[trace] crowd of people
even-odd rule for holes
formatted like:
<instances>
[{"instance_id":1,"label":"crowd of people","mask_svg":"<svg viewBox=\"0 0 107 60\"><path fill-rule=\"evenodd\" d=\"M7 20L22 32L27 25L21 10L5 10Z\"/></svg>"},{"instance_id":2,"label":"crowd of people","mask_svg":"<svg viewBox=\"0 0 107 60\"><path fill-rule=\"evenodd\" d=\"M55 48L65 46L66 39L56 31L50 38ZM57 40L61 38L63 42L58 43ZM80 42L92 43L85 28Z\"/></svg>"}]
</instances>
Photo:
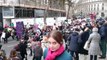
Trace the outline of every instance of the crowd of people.
<instances>
[{"instance_id":1,"label":"crowd of people","mask_svg":"<svg viewBox=\"0 0 107 60\"><path fill-rule=\"evenodd\" d=\"M64 25L60 26L55 26L57 25L52 26L55 27L52 29L51 27L47 28L46 25L43 29L37 28L35 31L34 28L32 26L28 28L24 28L23 32L23 36L20 38L17 37L17 34L16 29L12 28L12 29L8 31L8 30L6 27L3 31L1 35L1 43L3 42L5 43L3 44L8 43L8 37L12 36L13 39L18 38L16 39L20 42L15 46L14 46L12 50L10 52L10 56L6 58L6 55L5 50L3 50L1 49L2 45L0 47L0 59L5 60L28 60L26 55L33 56L33 58L31 60L63 60L80 60L80 55L83 55L84 60L85 60L89 59L87 58L88 54L90 56L90 60L98 60L98 55L100 59L105 59L106 57L106 53L107 35L107 21L104 19L101 18L99 19L92 21L81 20L81 21L76 20L72 21L72 24L69 24L65 26ZM84 44L85 46L87 42L87 49L84 48ZM30 54L27 53L27 49L29 49L30 53Z\"/></svg>"},{"instance_id":2,"label":"crowd of people","mask_svg":"<svg viewBox=\"0 0 107 60\"><path fill-rule=\"evenodd\" d=\"M89 55L90 56L90 60L98 60L98 56L100 56L99 59L105 59L106 57L106 51L107 37L106 39L107 35L107 31L106 33L107 29L107 21L101 18L94 21L92 21L88 22L90 21L86 22L88 21L83 21L79 23L78 22L74 25L76 26L73 26L73 29L70 29L74 31L72 32L71 32L67 40L69 41L68 45L69 43L69 50L72 56L72 58L73 56L75 60L79 60L79 54L86 55ZM87 45L88 49L85 49L84 46L86 43L87 41ZM85 60L87 59L85 55L84 57L85 57L84 60Z\"/></svg>"}]
</instances>

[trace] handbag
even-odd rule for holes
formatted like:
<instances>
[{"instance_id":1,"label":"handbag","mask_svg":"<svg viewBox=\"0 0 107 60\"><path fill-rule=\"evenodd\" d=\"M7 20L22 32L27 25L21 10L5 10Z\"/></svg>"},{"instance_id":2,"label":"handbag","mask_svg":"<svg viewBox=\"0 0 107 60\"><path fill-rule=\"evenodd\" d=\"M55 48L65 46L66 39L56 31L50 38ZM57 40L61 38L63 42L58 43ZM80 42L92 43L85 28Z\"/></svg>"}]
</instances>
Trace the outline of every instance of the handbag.
<instances>
[{"instance_id":1,"label":"handbag","mask_svg":"<svg viewBox=\"0 0 107 60\"><path fill-rule=\"evenodd\" d=\"M89 42L87 40L84 46L84 49L87 50L89 50Z\"/></svg>"}]
</instances>

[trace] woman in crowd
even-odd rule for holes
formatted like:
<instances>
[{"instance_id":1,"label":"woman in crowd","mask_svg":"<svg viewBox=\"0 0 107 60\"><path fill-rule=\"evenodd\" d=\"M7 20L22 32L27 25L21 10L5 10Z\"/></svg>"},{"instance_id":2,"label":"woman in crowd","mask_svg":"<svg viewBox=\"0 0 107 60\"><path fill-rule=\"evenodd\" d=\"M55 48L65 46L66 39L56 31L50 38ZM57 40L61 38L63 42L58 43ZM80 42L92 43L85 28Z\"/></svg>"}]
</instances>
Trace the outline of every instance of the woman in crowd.
<instances>
[{"instance_id":1,"label":"woman in crowd","mask_svg":"<svg viewBox=\"0 0 107 60\"><path fill-rule=\"evenodd\" d=\"M101 54L100 53L100 48L99 43L101 38L99 33L98 32L98 28L94 28L93 27L92 32L89 37L88 40L88 42L89 52L88 52L90 56L90 60L97 60L97 55Z\"/></svg>"},{"instance_id":2,"label":"woman in crowd","mask_svg":"<svg viewBox=\"0 0 107 60\"><path fill-rule=\"evenodd\" d=\"M48 36L49 48L47 48L44 52L44 60L72 60L72 58L70 54L66 51L63 45L63 38L61 32L57 31L58 30L54 30L50 32Z\"/></svg>"}]
</instances>

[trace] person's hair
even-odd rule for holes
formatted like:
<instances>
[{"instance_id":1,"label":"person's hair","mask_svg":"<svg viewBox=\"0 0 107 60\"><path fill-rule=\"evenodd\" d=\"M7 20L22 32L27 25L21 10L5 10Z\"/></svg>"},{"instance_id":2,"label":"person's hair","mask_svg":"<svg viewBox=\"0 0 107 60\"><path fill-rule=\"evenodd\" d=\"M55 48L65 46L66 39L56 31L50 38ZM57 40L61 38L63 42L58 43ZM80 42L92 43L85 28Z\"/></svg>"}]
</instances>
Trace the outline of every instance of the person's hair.
<instances>
[{"instance_id":1,"label":"person's hair","mask_svg":"<svg viewBox=\"0 0 107 60\"><path fill-rule=\"evenodd\" d=\"M17 55L17 53L15 49L12 49L10 53L10 57L16 57Z\"/></svg>"},{"instance_id":2,"label":"person's hair","mask_svg":"<svg viewBox=\"0 0 107 60\"><path fill-rule=\"evenodd\" d=\"M51 37L56 40L59 44L62 44L63 42L63 37L60 31L56 30L51 31L48 35L48 38Z\"/></svg>"}]
</instances>

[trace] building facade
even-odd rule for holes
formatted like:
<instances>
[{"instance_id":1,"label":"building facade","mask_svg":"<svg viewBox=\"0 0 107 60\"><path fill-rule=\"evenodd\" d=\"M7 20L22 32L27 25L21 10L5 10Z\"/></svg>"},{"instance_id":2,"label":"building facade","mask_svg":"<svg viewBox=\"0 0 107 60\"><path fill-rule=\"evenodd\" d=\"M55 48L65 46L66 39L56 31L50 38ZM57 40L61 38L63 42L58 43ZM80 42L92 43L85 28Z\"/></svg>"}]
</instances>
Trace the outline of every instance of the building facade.
<instances>
[{"instance_id":1,"label":"building facade","mask_svg":"<svg viewBox=\"0 0 107 60\"><path fill-rule=\"evenodd\" d=\"M47 17L60 17L65 16L66 12L65 14L65 5L64 7L65 3L65 0L0 0L0 6L1 10L0 11L3 13L1 14L3 18L2 21L4 27L6 25L4 24L10 25L11 21L11 19L18 18L35 18L36 16L36 18L40 17L44 17L46 11L47 13Z\"/></svg>"},{"instance_id":2,"label":"building facade","mask_svg":"<svg viewBox=\"0 0 107 60\"><path fill-rule=\"evenodd\" d=\"M106 17L107 15L107 0L80 0L78 3L77 7L76 8L76 14L87 16L90 14L96 14L98 18L99 17Z\"/></svg>"}]
</instances>

